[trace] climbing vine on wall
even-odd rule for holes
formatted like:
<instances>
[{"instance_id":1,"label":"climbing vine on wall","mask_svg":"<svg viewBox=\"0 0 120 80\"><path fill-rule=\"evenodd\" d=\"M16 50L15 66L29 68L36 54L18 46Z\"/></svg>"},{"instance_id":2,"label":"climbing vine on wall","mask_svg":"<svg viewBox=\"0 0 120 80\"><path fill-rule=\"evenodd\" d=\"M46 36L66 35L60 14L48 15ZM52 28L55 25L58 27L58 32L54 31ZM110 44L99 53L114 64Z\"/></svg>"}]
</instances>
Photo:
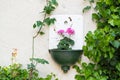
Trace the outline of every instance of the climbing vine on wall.
<instances>
[{"instance_id":1,"label":"climbing vine on wall","mask_svg":"<svg viewBox=\"0 0 120 80\"><path fill-rule=\"evenodd\" d=\"M43 28L46 26L50 26L50 25L55 23L56 19L54 18L50 18L50 16L54 10L55 10L58 5L57 1L55 0L46 0L46 4L43 9L42 13L44 14L43 19L44 20L40 20L36 21L33 25L33 28L38 28L38 29L37 33L33 36L32 43L32 57L30 59L31 63L29 65L28 63L29 76L29 80L33 80L34 78L34 72L36 72L36 67L38 63L45 64L49 64L47 63L49 62L44 59L37 58L33 55L35 54L34 51L34 46L35 38L39 36L37 35L41 35L46 34L42 31L42 27ZM51 78L49 79L44 79L47 80L51 80Z\"/></svg>"},{"instance_id":2,"label":"climbing vine on wall","mask_svg":"<svg viewBox=\"0 0 120 80\"><path fill-rule=\"evenodd\" d=\"M96 10L96 12L92 14L92 20L96 22L97 26L97 29L93 32L89 31L85 37L86 46L85 44L83 47L84 55L89 58L92 63L87 63L89 64L83 63L82 64L82 68L79 68L79 66L74 66L78 73L75 77L76 80L120 80L120 45L120 9L119 4L120 6L120 0L96 0L98 1L94 2L96 5L94 9ZM84 8L84 10L88 10L88 8ZM91 0L93 1L95 0ZM93 4L92 2L91 4Z\"/></svg>"}]
</instances>

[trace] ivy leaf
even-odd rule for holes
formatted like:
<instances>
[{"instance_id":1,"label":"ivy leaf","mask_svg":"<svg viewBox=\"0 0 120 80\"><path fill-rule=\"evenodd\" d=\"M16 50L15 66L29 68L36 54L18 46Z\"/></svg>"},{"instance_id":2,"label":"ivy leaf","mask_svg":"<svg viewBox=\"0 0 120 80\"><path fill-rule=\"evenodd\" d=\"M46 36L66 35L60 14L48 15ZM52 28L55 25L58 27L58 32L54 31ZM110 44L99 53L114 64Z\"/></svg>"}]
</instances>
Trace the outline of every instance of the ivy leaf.
<instances>
[{"instance_id":1,"label":"ivy leaf","mask_svg":"<svg viewBox=\"0 0 120 80\"><path fill-rule=\"evenodd\" d=\"M112 59L114 55L113 54L112 52L109 52L109 58Z\"/></svg>"},{"instance_id":2,"label":"ivy leaf","mask_svg":"<svg viewBox=\"0 0 120 80\"><path fill-rule=\"evenodd\" d=\"M84 67L84 69L87 65L88 64L84 62L83 64L82 62L82 67Z\"/></svg>"},{"instance_id":3,"label":"ivy leaf","mask_svg":"<svg viewBox=\"0 0 120 80\"><path fill-rule=\"evenodd\" d=\"M87 80L96 80L96 78L92 76L90 76L90 78L89 76Z\"/></svg>"},{"instance_id":4,"label":"ivy leaf","mask_svg":"<svg viewBox=\"0 0 120 80\"><path fill-rule=\"evenodd\" d=\"M111 19L109 21L108 19L108 23L113 26L114 26L114 21L115 20Z\"/></svg>"},{"instance_id":5,"label":"ivy leaf","mask_svg":"<svg viewBox=\"0 0 120 80\"><path fill-rule=\"evenodd\" d=\"M58 4L56 0L51 0L51 2L53 5L58 6Z\"/></svg>"},{"instance_id":6,"label":"ivy leaf","mask_svg":"<svg viewBox=\"0 0 120 80\"><path fill-rule=\"evenodd\" d=\"M106 0L106 2L105 0L106 4L110 5L114 2L111 0Z\"/></svg>"},{"instance_id":7,"label":"ivy leaf","mask_svg":"<svg viewBox=\"0 0 120 80\"><path fill-rule=\"evenodd\" d=\"M120 64L119 62L116 66L117 70L120 71Z\"/></svg>"},{"instance_id":8,"label":"ivy leaf","mask_svg":"<svg viewBox=\"0 0 120 80\"><path fill-rule=\"evenodd\" d=\"M44 7L44 11L42 11L48 14L52 14L51 13L55 8L56 6L57 8L58 4L56 0L50 0L47 6Z\"/></svg>"},{"instance_id":9,"label":"ivy leaf","mask_svg":"<svg viewBox=\"0 0 120 80\"><path fill-rule=\"evenodd\" d=\"M95 13L93 13L92 16L92 20L97 20L98 21L99 20L99 16Z\"/></svg>"},{"instance_id":10,"label":"ivy leaf","mask_svg":"<svg viewBox=\"0 0 120 80\"><path fill-rule=\"evenodd\" d=\"M99 28L101 28L105 25L103 23L99 22L98 21L97 26Z\"/></svg>"},{"instance_id":11,"label":"ivy leaf","mask_svg":"<svg viewBox=\"0 0 120 80\"><path fill-rule=\"evenodd\" d=\"M76 69L76 70L79 74L81 72L79 66L75 65L74 64L73 68Z\"/></svg>"},{"instance_id":12,"label":"ivy leaf","mask_svg":"<svg viewBox=\"0 0 120 80\"><path fill-rule=\"evenodd\" d=\"M116 48L119 48L120 44L120 42L117 40L116 40L110 43Z\"/></svg>"},{"instance_id":13,"label":"ivy leaf","mask_svg":"<svg viewBox=\"0 0 120 80\"><path fill-rule=\"evenodd\" d=\"M35 69L35 65L32 63L31 63L27 65L27 68L29 69L33 68L31 69Z\"/></svg>"},{"instance_id":14,"label":"ivy leaf","mask_svg":"<svg viewBox=\"0 0 120 80\"><path fill-rule=\"evenodd\" d=\"M56 8L54 6L50 5L44 7L44 11L42 11L46 13L49 14Z\"/></svg>"},{"instance_id":15,"label":"ivy leaf","mask_svg":"<svg viewBox=\"0 0 120 80\"><path fill-rule=\"evenodd\" d=\"M44 60L46 59L34 58L30 58L30 61L36 61L38 63L44 64L48 64L48 61Z\"/></svg>"},{"instance_id":16,"label":"ivy leaf","mask_svg":"<svg viewBox=\"0 0 120 80\"><path fill-rule=\"evenodd\" d=\"M109 23L113 26L116 26L114 25L119 26L120 26L120 20L118 19L111 19L107 21L109 22L107 23Z\"/></svg>"},{"instance_id":17,"label":"ivy leaf","mask_svg":"<svg viewBox=\"0 0 120 80\"><path fill-rule=\"evenodd\" d=\"M36 21L38 27L42 27L44 25L42 21Z\"/></svg>"},{"instance_id":18,"label":"ivy leaf","mask_svg":"<svg viewBox=\"0 0 120 80\"><path fill-rule=\"evenodd\" d=\"M119 17L120 16L113 14L111 15L113 19L119 19Z\"/></svg>"},{"instance_id":19,"label":"ivy leaf","mask_svg":"<svg viewBox=\"0 0 120 80\"><path fill-rule=\"evenodd\" d=\"M45 22L48 26L55 23L56 19L54 18L48 18L50 17L46 18L43 22Z\"/></svg>"},{"instance_id":20,"label":"ivy leaf","mask_svg":"<svg viewBox=\"0 0 120 80\"><path fill-rule=\"evenodd\" d=\"M94 0L89 0L90 3L94 3Z\"/></svg>"},{"instance_id":21,"label":"ivy leaf","mask_svg":"<svg viewBox=\"0 0 120 80\"><path fill-rule=\"evenodd\" d=\"M33 28L36 28L36 24L33 24Z\"/></svg>"},{"instance_id":22,"label":"ivy leaf","mask_svg":"<svg viewBox=\"0 0 120 80\"><path fill-rule=\"evenodd\" d=\"M91 9L91 6L86 6L83 10L83 14L86 10L87 11Z\"/></svg>"},{"instance_id":23,"label":"ivy leaf","mask_svg":"<svg viewBox=\"0 0 120 80\"><path fill-rule=\"evenodd\" d=\"M45 33L41 31L40 34L40 35L44 35Z\"/></svg>"},{"instance_id":24,"label":"ivy leaf","mask_svg":"<svg viewBox=\"0 0 120 80\"><path fill-rule=\"evenodd\" d=\"M86 80L85 77L86 76L76 75L75 74L75 79L78 80Z\"/></svg>"},{"instance_id":25,"label":"ivy leaf","mask_svg":"<svg viewBox=\"0 0 120 80\"><path fill-rule=\"evenodd\" d=\"M117 26L120 26L120 20L119 19L115 19L117 20L114 20L114 24Z\"/></svg>"},{"instance_id":26,"label":"ivy leaf","mask_svg":"<svg viewBox=\"0 0 120 80\"><path fill-rule=\"evenodd\" d=\"M56 20L55 18L51 18L51 24L54 24Z\"/></svg>"}]
</instances>

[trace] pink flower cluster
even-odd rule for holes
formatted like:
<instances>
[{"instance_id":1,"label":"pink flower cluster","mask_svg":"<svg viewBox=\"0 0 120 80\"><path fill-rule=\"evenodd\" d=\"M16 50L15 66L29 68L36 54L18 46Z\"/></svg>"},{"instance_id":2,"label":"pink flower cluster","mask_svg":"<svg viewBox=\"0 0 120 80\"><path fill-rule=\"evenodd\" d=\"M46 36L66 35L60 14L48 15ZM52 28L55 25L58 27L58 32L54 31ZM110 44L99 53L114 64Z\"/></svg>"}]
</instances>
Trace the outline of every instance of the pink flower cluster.
<instances>
[{"instance_id":1,"label":"pink flower cluster","mask_svg":"<svg viewBox=\"0 0 120 80\"><path fill-rule=\"evenodd\" d=\"M66 33L69 35L74 35L75 33L74 29L70 28L66 28L68 29L65 31L62 29L57 31L58 34L60 35L64 35Z\"/></svg>"}]
</instances>

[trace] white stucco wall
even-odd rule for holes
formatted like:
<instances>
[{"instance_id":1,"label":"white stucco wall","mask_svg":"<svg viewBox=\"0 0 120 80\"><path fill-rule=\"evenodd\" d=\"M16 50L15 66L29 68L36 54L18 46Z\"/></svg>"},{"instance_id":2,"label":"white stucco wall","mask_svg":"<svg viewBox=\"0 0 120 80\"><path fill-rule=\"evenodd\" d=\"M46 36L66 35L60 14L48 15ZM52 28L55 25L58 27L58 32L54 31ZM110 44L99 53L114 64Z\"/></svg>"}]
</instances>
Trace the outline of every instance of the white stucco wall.
<instances>
[{"instance_id":1,"label":"white stucco wall","mask_svg":"<svg viewBox=\"0 0 120 80\"><path fill-rule=\"evenodd\" d=\"M35 21L38 20L42 19L42 14L40 14L45 4L45 0L0 0L0 65L5 66L9 64L11 64L11 55L13 47L18 49L17 61L18 63L22 63L25 68L29 62L29 58L31 57L32 49L32 37L36 30L33 30L32 26ZM67 74L64 74L62 70L61 71L60 66L53 61L49 53L48 52L48 28L45 29L46 34L42 36L35 39L35 56L38 57L43 58L49 61L49 64L47 65L38 65L37 67L39 70L41 76L46 76L44 75L48 74L52 72L55 73L60 80L74 80L75 70L73 69L69 70ZM83 0L58 0L59 5L53 14L57 15L61 15L68 14L72 15L76 14L77 15L83 15L84 23L84 36L90 30L94 30L95 28L95 24L91 19L91 13L94 11L90 10L89 12L83 14L82 11L82 10L88 3ZM87 59L83 57L82 60L87 61Z\"/></svg>"}]
</instances>

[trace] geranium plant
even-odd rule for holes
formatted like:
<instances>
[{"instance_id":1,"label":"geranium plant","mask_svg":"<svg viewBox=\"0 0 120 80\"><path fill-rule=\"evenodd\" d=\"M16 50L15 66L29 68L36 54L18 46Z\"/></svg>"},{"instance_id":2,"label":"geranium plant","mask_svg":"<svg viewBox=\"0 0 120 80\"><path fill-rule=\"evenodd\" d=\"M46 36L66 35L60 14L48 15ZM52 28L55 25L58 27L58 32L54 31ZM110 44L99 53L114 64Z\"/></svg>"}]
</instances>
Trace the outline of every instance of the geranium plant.
<instances>
[{"instance_id":1,"label":"geranium plant","mask_svg":"<svg viewBox=\"0 0 120 80\"><path fill-rule=\"evenodd\" d=\"M68 30L65 30L61 29L57 31L57 34L61 36L62 37L59 42L57 46L59 48L57 49L64 50L71 50L73 45L75 44L74 40L70 38L75 34L74 28L73 30L70 26L69 28L66 29Z\"/></svg>"}]
</instances>

